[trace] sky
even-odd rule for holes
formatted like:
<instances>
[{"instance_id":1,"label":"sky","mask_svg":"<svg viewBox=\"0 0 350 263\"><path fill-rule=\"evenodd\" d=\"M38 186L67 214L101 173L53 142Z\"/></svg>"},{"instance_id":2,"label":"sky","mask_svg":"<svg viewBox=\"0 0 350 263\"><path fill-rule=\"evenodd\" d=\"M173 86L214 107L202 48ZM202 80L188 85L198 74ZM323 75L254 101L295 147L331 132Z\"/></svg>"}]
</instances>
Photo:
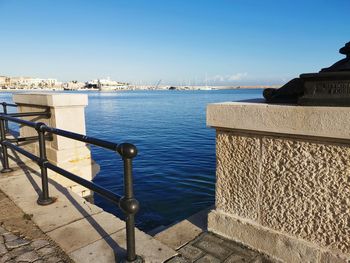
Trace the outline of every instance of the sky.
<instances>
[{"instance_id":1,"label":"sky","mask_svg":"<svg viewBox=\"0 0 350 263\"><path fill-rule=\"evenodd\" d=\"M93 79L110 77L111 79L138 84L154 84L160 81L164 84L193 85L269 85L282 84L302 73L318 71L344 57L337 52L350 38L349 14L350 8L350 0L188 0L58 0L0 0L0 75L13 76L28 76L42 78L55 78L61 81L85 81Z\"/></svg>"}]
</instances>

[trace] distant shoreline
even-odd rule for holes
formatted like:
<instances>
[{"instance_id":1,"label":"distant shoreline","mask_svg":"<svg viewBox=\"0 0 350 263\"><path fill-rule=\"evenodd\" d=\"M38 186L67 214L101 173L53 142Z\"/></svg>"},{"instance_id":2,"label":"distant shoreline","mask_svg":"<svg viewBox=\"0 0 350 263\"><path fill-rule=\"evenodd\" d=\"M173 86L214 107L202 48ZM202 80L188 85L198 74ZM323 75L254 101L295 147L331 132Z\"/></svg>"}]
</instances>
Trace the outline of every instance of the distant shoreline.
<instances>
[{"instance_id":1,"label":"distant shoreline","mask_svg":"<svg viewBox=\"0 0 350 263\"><path fill-rule=\"evenodd\" d=\"M148 85L130 85L128 88L111 90L104 90L101 92L112 92L136 90L150 90L148 91L157 90L179 90L183 91L198 90L228 90L251 89L257 89L274 88L278 88L282 85L273 85L269 86L265 85L243 86L174 86L168 86L170 85L164 86L156 87ZM87 91L96 92L101 91L98 89L89 88L69 89L69 90L61 88L54 88L0 88L0 92L9 92L13 91L14 92L27 91L40 92L45 91L43 92L52 91L56 92L67 91Z\"/></svg>"}]
</instances>

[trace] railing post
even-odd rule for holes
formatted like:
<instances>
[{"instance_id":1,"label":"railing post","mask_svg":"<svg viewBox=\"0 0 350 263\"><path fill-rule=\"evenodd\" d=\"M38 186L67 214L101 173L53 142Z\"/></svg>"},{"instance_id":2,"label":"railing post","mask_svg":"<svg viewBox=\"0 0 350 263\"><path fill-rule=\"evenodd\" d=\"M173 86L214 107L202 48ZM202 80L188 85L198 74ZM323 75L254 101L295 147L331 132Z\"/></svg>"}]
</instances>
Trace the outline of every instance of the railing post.
<instances>
[{"instance_id":1,"label":"railing post","mask_svg":"<svg viewBox=\"0 0 350 263\"><path fill-rule=\"evenodd\" d=\"M7 114L7 104L6 102L2 102L3 110L3 112L6 116ZM8 132L9 130L8 122L9 121L5 120L5 132Z\"/></svg>"},{"instance_id":2,"label":"railing post","mask_svg":"<svg viewBox=\"0 0 350 263\"><path fill-rule=\"evenodd\" d=\"M3 161L3 168L1 171L1 173L5 173L13 171L12 170L9 166L8 154L7 147L4 143L6 140L6 139L5 120L1 118L0 121L0 136L2 149Z\"/></svg>"},{"instance_id":3,"label":"railing post","mask_svg":"<svg viewBox=\"0 0 350 263\"><path fill-rule=\"evenodd\" d=\"M126 215L126 229L127 257L126 262L144 262L140 257L136 255L135 236L135 215L139 209L139 205L138 201L134 198L133 185L132 164L132 160L137 154L137 150L135 146L131 144L126 143L118 145L118 151L121 155L123 159L124 165L124 195L121 199L119 205L120 207Z\"/></svg>"},{"instance_id":4,"label":"railing post","mask_svg":"<svg viewBox=\"0 0 350 263\"><path fill-rule=\"evenodd\" d=\"M39 147L40 159L38 163L40 167L41 171L42 188L42 192L37 201L38 205L48 205L53 203L54 199L50 197L49 196L49 191L48 180L47 169L45 165L47 162L46 150L45 139L45 130L43 129L46 125L43 123L38 122L40 123L36 123L36 125L35 129L36 129L38 133Z\"/></svg>"}]
</instances>

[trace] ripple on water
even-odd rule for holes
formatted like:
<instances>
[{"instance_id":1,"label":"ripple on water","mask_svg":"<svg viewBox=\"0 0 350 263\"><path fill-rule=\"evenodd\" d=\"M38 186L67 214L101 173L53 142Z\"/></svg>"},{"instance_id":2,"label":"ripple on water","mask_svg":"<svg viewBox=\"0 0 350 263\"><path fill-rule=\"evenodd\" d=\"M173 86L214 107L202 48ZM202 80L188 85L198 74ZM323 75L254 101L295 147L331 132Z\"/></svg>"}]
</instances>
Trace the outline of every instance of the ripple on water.
<instances>
[{"instance_id":1,"label":"ripple on water","mask_svg":"<svg viewBox=\"0 0 350 263\"><path fill-rule=\"evenodd\" d=\"M135 91L108 93L86 92L89 97L89 104L86 111L87 135L119 143L126 141L133 143L138 147L139 153L134 162L134 183L135 193L141 205L140 211L137 215L137 226L146 231L161 225L169 225L213 204L215 192L215 131L206 127L205 113L207 103L248 99L261 97L261 90L224 90L222 91ZM117 153L91 146L93 159L101 166L101 172L94 178L95 182L119 194L123 194L122 163ZM96 195L95 203L106 210L121 216L121 212L112 204ZM1 101L11 102L11 93L0 93Z\"/></svg>"}]
</instances>

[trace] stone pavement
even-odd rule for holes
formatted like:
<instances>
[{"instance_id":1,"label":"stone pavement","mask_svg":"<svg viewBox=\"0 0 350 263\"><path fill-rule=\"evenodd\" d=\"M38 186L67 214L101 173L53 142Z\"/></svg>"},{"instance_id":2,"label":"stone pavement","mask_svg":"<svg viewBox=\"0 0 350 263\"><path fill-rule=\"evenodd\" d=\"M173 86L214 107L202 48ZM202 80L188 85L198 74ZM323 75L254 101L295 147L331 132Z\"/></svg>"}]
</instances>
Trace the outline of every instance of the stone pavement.
<instances>
[{"instance_id":1,"label":"stone pavement","mask_svg":"<svg viewBox=\"0 0 350 263\"><path fill-rule=\"evenodd\" d=\"M21 237L5 230L4 228L0 227L0 263L25 262L31 262L40 263L44 262L51 263L57 263L70 262L70 260L65 259L55 245L51 244L48 240L44 239L29 240Z\"/></svg>"},{"instance_id":2,"label":"stone pavement","mask_svg":"<svg viewBox=\"0 0 350 263\"><path fill-rule=\"evenodd\" d=\"M158 233L155 233L154 237L158 240L177 251L180 254L165 262L170 263L188 263L192 262L201 263L217 263L221 262L230 263L276 263L279 261L273 260L266 255L261 254L246 247L238 243L207 232L207 216L213 207L209 207L174 225Z\"/></svg>"},{"instance_id":3,"label":"stone pavement","mask_svg":"<svg viewBox=\"0 0 350 263\"><path fill-rule=\"evenodd\" d=\"M57 244L70 259L77 263L102 262L119 262L125 258L126 250L126 235L125 222L90 203L70 190L62 186L53 180L49 179L49 184L50 196L55 197L55 202L47 206L41 206L37 205L37 199L40 192L41 180L37 165L31 163L27 163L18 167L13 167L14 171L0 176L0 188L9 198L25 215L30 217L32 222L46 235ZM163 262L177 254L176 251L158 241L152 237L135 228L136 249L136 253L140 256L147 262Z\"/></svg>"},{"instance_id":4,"label":"stone pavement","mask_svg":"<svg viewBox=\"0 0 350 263\"><path fill-rule=\"evenodd\" d=\"M63 251L41 231L31 220L31 215L25 214L2 192L0 190L0 225L1 223L0 232L0 263L25 262L34 262L38 263L42 262L55 263L72 262Z\"/></svg>"},{"instance_id":5,"label":"stone pavement","mask_svg":"<svg viewBox=\"0 0 350 263\"><path fill-rule=\"evenodd\" d=\"M204 232L193 240L176 251L181 254L167 261L167 263L188 263L192 262L201 263L221 263L219 262L228 263L277 263L278 261L273 260L267 256L259 253L241 245L233 241L228 240L208 232Z\"/></svg>"}]
</instances>

